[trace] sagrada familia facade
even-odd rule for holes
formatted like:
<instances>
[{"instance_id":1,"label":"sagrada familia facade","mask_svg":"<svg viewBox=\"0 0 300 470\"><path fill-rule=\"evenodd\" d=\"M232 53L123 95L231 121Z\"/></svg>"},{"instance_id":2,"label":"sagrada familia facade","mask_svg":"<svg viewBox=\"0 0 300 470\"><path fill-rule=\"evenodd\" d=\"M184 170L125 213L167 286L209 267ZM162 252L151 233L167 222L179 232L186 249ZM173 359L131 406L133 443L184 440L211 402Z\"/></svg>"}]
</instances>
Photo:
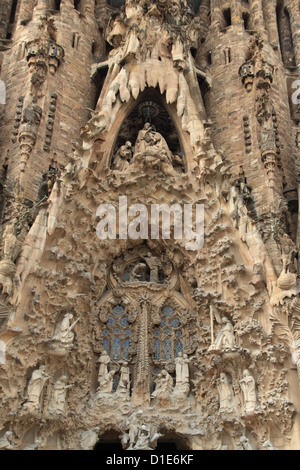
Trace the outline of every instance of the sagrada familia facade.
<instances>
[{"instance_id":1,"label":"sagrada familia facade","mask_svg":"<svg viewBox=\"0 0 300 470\"><path fill-rule=\"evenodd\" d=\"M300 230L299 207L300 142L300 0L0 0L0 157L0 238L0 448L4 450L108 450L300 450ZM203 243L194 245L188 234L197 234L194 214L179 211L188 208L203 208ZM144 217L154 206L170 225L170 232ZM180 239L175 224L178 214L185 217L185 231ZM123 223L112 220L118 212Z\"/></svg>"}]
</instances>

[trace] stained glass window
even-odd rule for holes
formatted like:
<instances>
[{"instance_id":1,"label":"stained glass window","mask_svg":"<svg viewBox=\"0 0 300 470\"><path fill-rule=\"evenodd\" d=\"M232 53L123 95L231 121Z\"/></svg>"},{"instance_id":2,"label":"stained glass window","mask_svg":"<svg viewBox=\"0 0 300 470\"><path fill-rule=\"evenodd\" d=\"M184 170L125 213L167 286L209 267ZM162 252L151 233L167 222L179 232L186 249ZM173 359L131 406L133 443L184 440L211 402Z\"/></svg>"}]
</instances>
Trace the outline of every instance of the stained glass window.
<instances>
[{"instance_id":1,"label":"stained glass window","mask_svg":"<svg viewBox=\"0 0 300 470\"><path fill-rule=\"evenodd\" d=\"M183 344L181 339L183 335L181 329L181 323L176 312L174 308L168 305L167 305L162 308L161 313L161 321L159 327L153 331L154 343L154 361L169 361L173 360L178 356L179 352L183 352Z\"/></svg>"},{"instance_id":2,"label":"stained glass window","mask_svg":"<svg viewBox=\"0 0 300 470\"><path fill-rule=\"evenodd\" d=\"M122 359L129 360L130 337L132 336L132 330L130 329L130 325L128 321L128 313L123 305L115 305L111 310L111 312L108 316L108 320L106 323L105 327L102 331L103 339L102 343L103 347L106 351L112 360L118 361Z\"/></svg>"}]
</instances>

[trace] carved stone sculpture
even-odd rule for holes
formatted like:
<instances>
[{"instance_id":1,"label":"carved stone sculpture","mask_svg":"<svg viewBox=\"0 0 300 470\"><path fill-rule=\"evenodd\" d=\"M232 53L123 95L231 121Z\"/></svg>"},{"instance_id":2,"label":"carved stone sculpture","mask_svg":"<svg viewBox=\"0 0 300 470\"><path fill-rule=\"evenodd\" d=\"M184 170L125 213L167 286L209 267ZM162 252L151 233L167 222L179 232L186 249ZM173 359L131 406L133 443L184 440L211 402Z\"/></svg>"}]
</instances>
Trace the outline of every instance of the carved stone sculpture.
<instances>
[{"instance_id":1,"label":"carved stone sculpture","mask_svg":"<svg viewBox=\"0 0 300 470\"><path fill-rule=\"evenodd\" d=\"M244 409L245 413L250 414L252 414L255 410L257 402L256 393L256 385L255 380L251 374L248 370L244 370L243 374L243 378L240 381L241 388L243 392L244 398Z\"/></svg>"},{"instance_id":2,"label":"carved stone sculpture","mask_svg":"<svg viewBox=\"0 0 300 470\"><path fill-rule=\"evenodd\" d=\"M60 324L58 325L57 330L54 335L52 339L51 345L51 349L55 352L59 353L60 351L63 353L68 351L72 348L75 335L73 331L72 331L76 324L78 323L79 319L78 319L72 323L73 318L73 314L69 313L64 315L64 317Z\"/></svg>"},{"instance_id":3,"label":"carved stone sculpture","mask_svg":"<svg viewBox=\"0 0 300 470\"><path fill-rule=\"evenodd\" d=\"M223 317L221 321L222 326L220 330L214 343L210 346L209 350L214 351L214 350L219 351L223 351L228 349L232 349L236 346L234 328L232 324L228 318L227 317Z\"/></svg>"},{"instance_id":4,"label":"carved stone sculpture","mask_svg":"<svg viewBox=\"0 0 300 470\"><path fill-rule=\"evenodd\" d=\"M126 171L129 167L132 157L132 145L130 141L127 141L117 152L113 162L113 169L115 170L122 171Z\"/></svg>"},{"instance_id":5,"label":"carved stone sculpture","mask_svg":"<svg viewBox=\"0 0 300 470\"><path fill-rule=\"evenodd\" d=\"M234 412L235 408L234 395L231 385L230 386L228 378L225 373L221 373L219 378L218 385L218 389L220 402L220 406L219 411L222 413L230 413Z\"/></svg>"},{"instance_id":6,"label":"carved stone sculpture","mask_svg":"<svg viewBox=\"0 0 300 470\"><path fill-rule=\"evenodd\" d=\"M67 385L67 380L68 380L66 376L62 376L61 378L56 381L53 387L52 392L51 399L49 404L48 411L50 414L59 415L64 414L66 405L66 398L67 390L73 386L71 385Z\"/></svg>"},{"instance_id":7,"label":"carved stone sculpture","mask_svg":"<svg viewBox=\"0 0 300 470\"><path fill-rule=\"evenodd\" d=\"M37 410L40 408L41 402L40 403L42 393L46 382L49 380L50 376L46 372L46 366L40 366L40 368L34 371L32 375L28 386L27 393L28 398L24 406L24 410L29 411Z\"/></svg>"},{"instance_id":8,"label":"carved stone sculpture","mask_svg":"<svg viewBox=\"0 0 300 470\"><path fill-rule=\"evenodd\" d=\"M175 388L173 394L177 397L184 397L188 396L190 390L189 377L189 360L187 354L183 354L179 351L178 356L175 360L176 372L176 381Z\"/></svg>"}]
</instances>

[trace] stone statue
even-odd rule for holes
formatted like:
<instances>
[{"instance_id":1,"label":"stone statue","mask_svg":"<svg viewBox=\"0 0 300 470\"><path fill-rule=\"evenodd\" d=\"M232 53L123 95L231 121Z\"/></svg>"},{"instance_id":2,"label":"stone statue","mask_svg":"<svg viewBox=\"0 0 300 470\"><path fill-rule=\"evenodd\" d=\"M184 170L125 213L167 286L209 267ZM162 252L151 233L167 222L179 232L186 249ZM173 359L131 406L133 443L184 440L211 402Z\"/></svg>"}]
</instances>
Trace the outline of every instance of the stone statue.
<instances>
[{"instance_id":1,"label":"stone statue","mask_svg":"<svg viewBox=\"0 0 300 470\"><path fill-rule=\"evenodd\" d=\"M113 390L113 379L115 372L115 370L111 370L104 376L99 380L99 386L97 392L100 392L100 396L102 394L111 394Z\"/></svg>"},{"instance_id":2,"label":"stone statue","mask_svg":"<svg viewBox=\"0 0 300 470\"><path fill-rule=\"evenodd\" d=\"M137 412L133 414L128 424L129 424L129 428L128 435L126 432L123 440L125 444L126 440L129 444L129 448L132 448L135 444L136 443L139 431L139 428L141 424L141 417L143 413L142 409L137 411Z\"/></svg>"},{"instance_id":3,"label":"stone statue","mask_svg":"<svg viewBox=\"0 0 300 470\"><path fill-rule=\"evenodd\" d=\"M121 366L120 373L120 378L118 386L116 393L119 395L129 395L130 385L130 369L128 366L128 362L124 361L123 365Z\"/></svg>"},{"instance_id":4,"label":"stone statue","mask_svg":"<svg viewBox=\"0 0 300 470\"><path fill-rule=\"evenodd\" d=\"M139 132L134 149L133 161L137 162L137 166L143 165L147 168L157 170L169 175L175 175L177 174L172 165L173 160L173 156L166 141L163 137L150 123L146 123L143 129Z\"/></svg>"},{"instance_id":5,"label":"stone statue","mask_svg":"<svg viewBox=\"0 0 300 470\"><path fill-rule=\"evenodd\" d=\"M98 363L100 363L98 374L98 380L99 384L100 382L103 378L107 376L108 372L108 366L110 363L110 358L105 349L98 360Z\"/></svg>"},{"instance_id":6,"label":"stone statue","mask_svg":"<svg viewBox=\"0 0 300 470\"><path fill-rule=\"evenodd\" d=\"M135 450L153 450L156 446L157 439L162 435L158 433L152 434L150 429L151 428L144 424L142 424L138 430L137 440L133 448Z\"/></svg>"},{"instance_id":7,"label":"stone statue","mask_svg":"<svg viewBox=\"0 0 300 470\"><path fill-rule=\"evenodd\" d=\"M214 343L210 346L209 350L222 350L231 349L235 347L236 346L235 339L234 328L232 324L228 318L227 317L223 317L221 321L222 326L220 330Z\"/></svg>"},{"instance_id":8,"label":"stone statue","mask_svg":"<svg viewBox=\"0 0 300 470\"><path fill-rule=\"evenodd\" d=\"M13 449L14 447L14 437L13 432L9 431L7 431L1 439L0 437L0 450L6 450Z\"/></svg>"},{"instance_id":9,"label":"stone statue","mask_svg":"<svg viewBox=\"0 0 300 470\"><path fill-rule=\"evenodd\" d=\"M243 375L243 377L240 381L240 385L243 392L244 398L244 409L245 413L249 414L253 413L256 407L256 385L255 380L248 370L244 370Z\"/></svg>"},{"instance_id":10,"label":"stone statue","mask_svg":"<svg viewBox=\"0 0 300 470\"><path fill-rule=\"evenodd\" d=\"M40 401L43 389L46 382L50 377L45 371L46 367L41 365L40 368L34 371L30 380L27 393L28 397L27 401L24 405L24 408L29 409L38 409L40 406Z\"/></svg>"},{"instance_id":11,"label":"stone statue","mask_svg":"<svg viewBox=\"0 0 300 470\"><path fill-rule=\"evenodd\" d=\"M72 346L74 338L74 334L72 331L74 327L77 323L79 319L72 323L71 322L73 318L73 315L69 313L65 315L63 319L58 328L58 329L57 333L53 336L53 341L54 343L58 343L60 347L67 348L73 347Z\"/></svg>"},{"instance_id":12,"label":"stone statue","mask_svg":"<svg viewBox=\"0 0 300 470\"><path fill-rule=\"evenodd\" d=\"M220 403L220 407L219 411L222 413L232 413L234 410L234 396L232 388L225 373L221 373L220 376L218 383L218 388Z\"/></svg>"},{"instance_id":13,"label":"stone statue","mask_svg":"<svg viewBox=\"0 0 300 470\"><path fill-rule=\"evenodd\" d=\"M284 234L284 235L280 237L281 252L281 256L283 267L283 271L284 273L288 273L290 269L294 262L295 257L297 253L296 248L293 242L287 234Z\"/></svg>"},{"instance_id":14,"label":"stone statue","mask_svg":"<svg viewBox=\"0 0 300 470\"><path fill-rule=\"evenodd\" d=\"M132 158L132 145L130 141L128 141L117 151L113 164L113 169L116 170L121 171L125 171L128 169L130 162Z\"/></svg>"},{"instance_id":15,"label":"stone statue","mask_svg":"<svg viewBox=\"0 0 300 470\"><path fill-rule=\"evenodd\" d=\"M149 252L148 252L144 259L150 269L150 282L159 283L159 268L161 267L161 263L158 259L158 258L154 256Z\"/></svg>"},{"instance_id":16,"label":"stone statue","mask_svg":"<svg viewBox=\"0 0 300 470\"><path fill-rule=\"evenodd\" d=\"M173 389L173 379L169 373L165 370L163 370L158 376L156 380L156 387L154 391L151 396L153 398L159 398L160 396L164 394L168 394L172 393Z\"/></svg>"},{"instance_id":17,"label":"stone statue","mask_svg":"<svg viewBox=\"0 0 300 470\"><path fill-rule=\"evenodd\" d=\"M54 414L62 414L65 412L66 400L66 394L68 389L72 387L72 385L67 385L67 378L66 376L62 376L61 378L57 380L53 388L50 402L48 410L49 413Z\"/></svg>"},{"instance_id":18,"label":"stone statue","mask_svg":"<svg viewBox=\"0 0 300 470\"><path fill-rule=\"evenodd\" d=\"M5 227L3 234L3 259L6 260L14 261L15 257L16 243L17 243L16 230L17 219L14 219L8 223Z\"/></svg>"},{"instance_id":19,"label":"stone statue","mask_svg":"<svg viewBox=\"0 0 300 470\"><path fill-rule=\"evenodd\" d=\"M190 390L189 377L189 360L187 354L184 354L180 351L177 358L175 359L176 381L174 392L175 397L181 397L183 398L188 396Z\"/></svg>"}]
</instances>

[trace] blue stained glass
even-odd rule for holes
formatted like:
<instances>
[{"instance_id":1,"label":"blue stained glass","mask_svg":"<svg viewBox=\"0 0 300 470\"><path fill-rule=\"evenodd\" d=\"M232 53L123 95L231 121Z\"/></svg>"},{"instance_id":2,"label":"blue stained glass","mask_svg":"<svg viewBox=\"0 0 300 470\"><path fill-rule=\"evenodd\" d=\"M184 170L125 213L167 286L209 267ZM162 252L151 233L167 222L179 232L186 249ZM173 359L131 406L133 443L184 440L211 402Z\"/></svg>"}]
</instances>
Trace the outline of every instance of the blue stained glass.
<instances>
[{"instance_id":1,"label":"blue stained glass","mask_svg":"<svg viewBox=\"0 0 300 470\"><path fill-rule=\"evenodd\" d=\"M117 316L120 316L124 314L125 312L125 308L123 306L119 305L117 306L115 306L112 310L113 314Z\"/></svg>"},{"instance_id":2,"label":"blue stained glass","mask_svg":"<svg viewBox=\"0 0 300 470\"><path fill-rule=\"evenodd\" d=\"M127 339L124 344L123 354L123 358L126 360L129 360L129 353L130 341L131 340Z\"/></svg>"},{"instance_id":3,"label":"blue stained glass","mask_svg":"<svg viewBox=\"0 0 300 470\"><path fill-rule=\"evenodd\" d=\"M181 323L179 319L177 318L172 319L170 320L170 324L173 328L177 328L179 327Z\"/></svg>"},{"instance_id":4,"label":"blue stained glass","mask_svg":"<svg viewBox=\"0 0 300 470\"><path fill-rule=\"evenodd\" d=\"M164 356L165 360L172 360L172 344L171 340L168 339L164 341Z\"/></svg>"},{"instance_id":5,"label":"blue stained glass","mask_svg":"<svg viewBox=\"0 0 300 470\"><path fill-rule=\"evenodd\" d=\"M124 317L120 319L120 325L123 327L127 327L129 324L127 317Z\"/></svg>"},{"instance_id":6,"label":"blue stained glass","mask_svg":"<svg viewBox=\"0 0 300 470\"><path fill-rule=\"evenodd\" d=\"M109 330L105 329L103 331L103 335L106 336L110 335L109 334Z\"/></svg>"},{"instance_id":7,"label":"blue stained glass","mask_svg":"<svg viewBox=\"0 0 300 470\"><path fill-rule=\"evenodd\" d=\"M109 351L110 347L109 342L107 339L104 339L102 343L104 349L107 353L109 356Z\"/></svg>"},{"instance_id":8,"label":"blue stained glass","mask_svg":"<svg viewBox=\"0 0 300 470\"><path fill-rule=\"evenodd\" d=\"M178 337L182 337L182 332L179 330L178 329L175 333L176 336Z\"/></svg>"},{"instance_id":9,"label":"blue stained glass","mask_svg":"<svg viewBox=\"0 0 300 470\"><path fill-rule=\"evenodd\" d=\"M159 340L155 340L154 343L154 360L160 360L160 342Z\"/></svg>"},{"instance_id":10,"label":"blue stained glass","mask_svg":"<svg viewBox=\"0 0 300 470\"><path fill-rule=\"evenodd\" d=\"M179 352L183 353L183 346L181 341L179 340L178 340L175 345L175 357L178 357Z\"/></svg>"},{"instance_id":11,"label":"blue stained glass","mask_svg":"<svg viewBox=\"0 0 300 470\"><path fill-rule=\"evenodd\" d=\"M132 331L130 330L126 330L125 332L126 336L132 336Z\"/></svg>"},{"instance_id":12,"label":"blue stained glass","mask_svg":"<svg viewBox=\"0 0 300 470\"><path fill-rule=\"evenodd\" d=\"M107 326L111 327L115 325L116 321L113 317L110 316L108 319L107 324Z\"/></svg>"},{"instance_id":13,"label":"blue stained glass","mask_svg":"<svg viewBox=\"0 0 300 470\"><path fill-rule=\"evenodd\" d=\"M119 335L121 333L121 329L119 328L115 328L114 330L114 334Z\"/></svg>"},{"instance_id":14,"label":"blue stained glass","mask_svg":"<svg viewBox=\"0 0 300 470\"><path fill-rule=\"evenodd\" d=\"M171 335L172 334L172 330L170 329L166 329L165 332L166 335Z\"/></svg>"},{"instance_id":15,"label":"blue stained glass","mask_svg":"<svg viewBox=\"0 0 300 470\"><path fill-rule=\"evenodd\" d=\"M155 330L153 333L153 334L155 337L159 337L161 334L162 333L158 330Z\"/></svg>"},{"instance_id":16,"label":"blue stained glass","mask_svg":"<svg viewBox=\"0 0 300 470\"><path fill-rule=\"evenodd\" d=\"M174 312L174 309L173 308L169 306L164 306L162 310L162 314L168 318L173 316Z\"/></svg>"},{"instance_id":17,"label":"blue stained glass","mask_svg":"<svg viewBox=\"0 0 300 470\"><path fill-rule=\"evenodd\" d=\"M121 342L119 338L114 338L112 346L112 350L111 359L116 360L120 360L121 358Z\"/></svg>"},{"instance_id":18,"label":"blue stained glass","mask_svg":"<svg viewBox=\"0 0 300 470\"><path fill-rule=\"evenodd\" d=\"M165 319L162 319L160 325L161 328L164 328L166 325L166 323Z\"/></svg>"}]
</instances>

